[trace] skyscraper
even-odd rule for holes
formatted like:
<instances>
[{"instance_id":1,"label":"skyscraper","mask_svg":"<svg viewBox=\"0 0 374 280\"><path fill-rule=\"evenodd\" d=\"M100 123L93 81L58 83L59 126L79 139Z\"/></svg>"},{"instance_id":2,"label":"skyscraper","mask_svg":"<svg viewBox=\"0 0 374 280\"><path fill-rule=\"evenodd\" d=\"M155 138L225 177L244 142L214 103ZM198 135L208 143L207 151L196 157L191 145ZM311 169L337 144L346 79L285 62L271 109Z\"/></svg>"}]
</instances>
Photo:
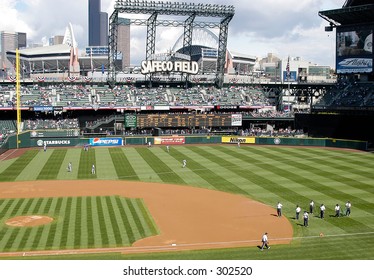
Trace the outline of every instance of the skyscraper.
<instances>
[{"instance_id":1,"label":"skyscraper","mask_svg":"<svg viewBox=\"0 0 374 280\"><path fill-rule=\"evenodd\" d=\"M13 66L7 58L6 52L9 51L13 51L17 49L25 48L26 46L26 33L0 31L0 64L1 69L6 68L4 69L9 69L13 67Z\"/></svg>"},{"instance_id":2,"label":"skyscraper","mask_svg":"<svg viewBox=\"0 0 374 280\"><path fill-rule=\"evenodd\" d=\"M104 12L100 12L100 45L103 46L107 46L108 44L108 14Z\"/></svg>"},{"instance_id":3,"label":"skyscraper","mask_svg":"<svg viewBox=\"0 0 374 280\"><path fill-rule=\"evenodd\" d=\"M122 53L122 69L126 69L125 68L130 66L130 20L128 19L122 18L118 18L118 32L117 47L117 51Z\"/></svg>"},{"instance_id":4,"label":"skyscraper","mask_svg":"<svg viewBox=\"0 0 374 280\"><path fill-rule=\"evenodd\" d=\"M108 45L108 14L101 11L101 0L88 0L88 21L89 35L88 42L89 46L104 46Z\"/></svg>"}]
</instances>

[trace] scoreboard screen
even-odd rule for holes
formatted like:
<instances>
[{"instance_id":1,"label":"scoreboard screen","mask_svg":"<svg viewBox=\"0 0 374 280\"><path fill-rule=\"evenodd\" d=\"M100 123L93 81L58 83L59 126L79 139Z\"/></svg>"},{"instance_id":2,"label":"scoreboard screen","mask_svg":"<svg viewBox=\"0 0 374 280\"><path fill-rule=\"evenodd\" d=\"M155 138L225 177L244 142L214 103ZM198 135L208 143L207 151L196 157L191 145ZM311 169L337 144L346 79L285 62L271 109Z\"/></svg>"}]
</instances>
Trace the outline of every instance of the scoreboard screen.
<instances>
[{"instance_id":1,"label":"scoreboard screen","mask_svg":"<svg viewBox=\"0 0 374 280\"><path fill-rule=\"evenodd\" d=\"M148 115L137 115L137 124L138 128L157 127L166 127L164 128L173 127L230 127L232 124L231 114L193 114L195 115L187 114L152 114Z\"/></svg>"}]
</instances>

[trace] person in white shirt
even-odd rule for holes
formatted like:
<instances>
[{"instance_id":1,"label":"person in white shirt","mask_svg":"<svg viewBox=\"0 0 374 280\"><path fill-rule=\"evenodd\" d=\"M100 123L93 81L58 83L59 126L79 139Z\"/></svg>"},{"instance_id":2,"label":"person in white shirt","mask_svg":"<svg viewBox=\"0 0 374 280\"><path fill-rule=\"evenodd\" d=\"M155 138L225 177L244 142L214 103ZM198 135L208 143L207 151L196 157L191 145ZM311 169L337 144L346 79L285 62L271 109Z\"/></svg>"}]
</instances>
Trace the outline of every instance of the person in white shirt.
<instances>
[{"instance_id":1,"label":"person in white shirt","mask_svg":"<svg viewBox=\"0 0 374 280\"><path fill-rule=\"evenodd\" d=\"M321 203L320 210L320 218L323 219L324 217L324 215L326 208L323 203L322 205Z\"/></svg>"},{"instance_id":2,"label":"person in white shirt","mask_svg":"<svg viewBox=\"0 0 374 280\"><path fill-rule=\"evenodd\" d=\"M340 208L339 204L336 204L335 209L335 217L339 217L340 215Z\"/></svg>"},{"instance_id":3,"label":"person in white shirt","mask_svg":"<svg viewBox=\"0 0 374 280\"><path fill-rule=\"evenodd\" d=\"M311 200L309 206L310 214L313 214L314 208L314 202L315 201Z\"/></svg>"},{"instance_id":4,"label":"person in white shirt","mask_svg":"<svg viewBox=\"0 0 374 280\"><path fill-rule=\"evenodd\" d=\"M166 149L169 154L170 149L169 145L167 145L166 148Z\"/></svg>"},{"instance_id":5,"label":"person in white shirt","mask_svg":"<svg viewBox=\"0 0 374 280\"><path fill-rule=\"evenodd\" d=\"M95 174L96 173L95 170L95 165L93 164L92 163L91 174Z\"/></svg>"},{"instance_id":6,"label":"person in white shirt","mask_svg":"<svg viewBox=\"0 0 374 280\"><path fill-rule=\"evenodd\" d=\"M283 205L279 202L278 201L277 208L277 216L280 217L282 216L282 207Z\"/></svg>"},{"instance_id":7,"label":"person in white shirt","mask_svg":"<svg viewBox=\"0 0 374 280\"><path fill-rule=\"evenodd\" d=\"M267 249L270 249L270 245L269 247L268 242L269 244L268 239L268 235L267 237L268 233L266 231L262 237L262 238L261 242L262 240L261 252L265 246Z\"/></svg>"},{"instance_id":8,"label":"person in white shirt","mask_svg":"<svg viewBox=\"0 0 374 280\"><path fill-rule=\"evenodd\" d=\"M303 217L304 221L304 226L307 227L308 227L308 225L309 215L307 211L304 211Z\"/></svg>"},{"instance_id":9,"label":"person in white shirt","mask_svg":"<svg viewBox=\"0 0 374 280\"><path fill-rule=\"evenodd\" d=\"M185 168L187 163L188 162L184 159L182 162L182 168Z\"/></svg>"},{"instance_id":10,"label":"person in white shirt","mask_svg":"<svg viewBox=\"0 0 374 280\"><path fill-rule=\"evenodd\" d=\"M346 211L346 216L350 216L351 210L351 205L350 201L347 201L346 205L345 203Z\"/></svg>"},{"instance_id":11,"label":"person in white shirt","mask_svg":"<svg viewBox=\"0 0 374 280\"><path fill-rule=\"evenodd\" d=\"M301 209L298 204L296 207L296 220L299 220L299 216L301 211Z\"/></svg>"},{"instance_id":12,"label":"person in white shirt","mask_svg":"<svg viewBox=\"0 0 374 280\"><path fill-rule=\"evenodd\" d=\"M70 162L69 161L68 166L67 168L68 172L72 172L72 163Z\"/></svg>"}]
</instances>

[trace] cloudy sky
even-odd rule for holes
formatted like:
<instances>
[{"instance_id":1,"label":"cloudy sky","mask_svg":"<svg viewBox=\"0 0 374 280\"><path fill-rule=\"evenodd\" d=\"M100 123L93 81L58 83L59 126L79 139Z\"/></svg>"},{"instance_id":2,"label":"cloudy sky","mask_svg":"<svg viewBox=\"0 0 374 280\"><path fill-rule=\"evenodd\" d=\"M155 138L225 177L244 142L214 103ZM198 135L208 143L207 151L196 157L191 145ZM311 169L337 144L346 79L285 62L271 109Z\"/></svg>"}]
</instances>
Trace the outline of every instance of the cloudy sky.
<instances>
[{"instance_id":1,"label":"cloudy sky","mask_svg":"<svg viewBox=\"0 0 374 280\"><path fill-rule=\"evenodd\" d=\"M334 66L335 32L325 32L324 27L329 24L317 15L320 10L338 9L342 7L346 0L264 0L258 1L252 0L202 0L196 1L184 0L180 2L211 3L229 5L235 5L235 15L229 26L228 46L230 50L259 57L264 57L270 52L281 58L292 57L300 57L308 61L322 65ZM72 23L75 35L79 48L83 50L88 43L88 0L0 0L0 7L1 14L0 21L0 30L23 32L27 33L28 42L37 43L47 42L48 38L57 35L63 35L68 22ZM144 59L145 53L146 31L145 27L134 27L131 31L131 63L135 64ZM182 34L183 30L178 28L157 28L157 52L165 52L172 48L177 38ZM102 11L108 12L109 16L113 12L114 0L101 0ZM122 17L140 18L140 15L131 15L121 14ZM219 30L211 30L217 34Z\"/></svg>"}]
</instances>

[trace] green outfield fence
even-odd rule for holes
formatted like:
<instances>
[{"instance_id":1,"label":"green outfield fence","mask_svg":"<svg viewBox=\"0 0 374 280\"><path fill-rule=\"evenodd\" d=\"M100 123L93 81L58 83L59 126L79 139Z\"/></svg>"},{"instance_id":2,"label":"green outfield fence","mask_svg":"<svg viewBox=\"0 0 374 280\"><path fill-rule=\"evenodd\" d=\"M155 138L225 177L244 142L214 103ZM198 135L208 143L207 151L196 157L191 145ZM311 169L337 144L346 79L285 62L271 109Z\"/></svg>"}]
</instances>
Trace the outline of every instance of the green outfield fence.
<instances>
[{"instance_id":1,"label":"green outfield fence","mask_svg":"<svg viewBox=\"0 0 374 280\"><path fill-rule=\"evenodd\" d=\"M183 144L237 144L239 141L241 144L256 145L272 145L295 146L331 147L363 150L367 150L369 144L365 141L345 140L341 139L321 138L271 137L256 137L234 136L213 136L207 135L201 136L187 135L180 135L178 136L130 136L122 137L124 145L145 145L150 142L153 145L173 145L173 142L163 142L169 139L174 138L183 139ZM31 137L30 132L25 132L18 136L18 148L39 147L43 147L43 141L48 141L48 146L59 147L67 147L82 146L89 143L89 139L81 136L75 136L71 137L67 136L63 137L45 137L39 138L35 137ZM12 134L0 148L0 154L8 150L17 148L17 136Z\"/></svg>"}]
</instances>

